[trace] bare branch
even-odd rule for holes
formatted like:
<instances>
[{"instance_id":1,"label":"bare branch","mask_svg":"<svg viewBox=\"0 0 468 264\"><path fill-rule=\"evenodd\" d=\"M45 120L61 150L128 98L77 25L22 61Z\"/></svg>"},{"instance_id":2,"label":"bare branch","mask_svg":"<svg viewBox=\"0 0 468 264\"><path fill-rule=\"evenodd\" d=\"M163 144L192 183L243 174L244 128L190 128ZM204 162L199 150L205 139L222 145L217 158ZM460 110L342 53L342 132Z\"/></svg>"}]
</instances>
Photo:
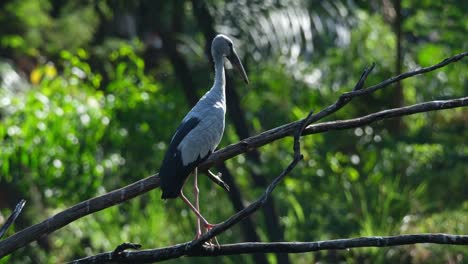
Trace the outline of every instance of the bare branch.
<instances>
[{"instance_id":1,"label":"bare branch","mask_svg":"<svg viewBox=\"0 0 468 264\"><path fill-rule=\"evenodd\" d=\"M31 242L36 240L41 236L52 232L82 217L120 203L159 187L159 179L156 174L124 187L101 196L84 201L63 211L40 223L24 229L0 242L0 258ZM365 80L372 69L372 67L365 70L353 91L342 96L333 104L315 115L310 116L306 123L302 120L290 123L270 130L246 139L215 152L200 166L203 170L217 163L222 162L240 154L282 138L293 135L303 124L307 125L333 113L348 103L351 98L358 95L370 93L403 79L437 69L459 60L468 55L466 52L446 59L437 65L405 73L387 80L381 83L366 89L360 89L363 85ZM329 130L350 128L393 117L407 115L422 112L468 106L468 97L442 101L435 101L382 111L360 118L340 121L320 123L306 128L303 134L319 133ZM215 235L215 227L210 234ZM245 209L253 210L250 206Z\"/></svg>"},{"instance_id":2,"label":"bare branch","mask_svg":"<svg viewBox=\"0 0 468 264\"><path fill-rule=\"evenodd\" d=\"M326 250L341 250L364 247L387 247L423 243L439 244L462 245L468 245L468 235L432 234L408 234L410 235L387 236L382 237L378 236L331 240L312 242L272 242L268 243L252 242L233 244L226 244L219 247L199 247L186 251L186 243L170 247L132 252L122 252L122 258L117 259L121 263L140 263L160 261L175 258L182 256L214 256L243 254L264 253L297 253L312 252ZM73 261L72 264L91 263L105 263L115 261L112 257L112 252L107 252Z\"/></svg>"},{"instance_id":3,"label":"bare branch","mask_svg":"<svg viewBox=\"0 0 468 264\"><path fill-rule=\"evenodd\" d=\"M204 162L202 167L210 167L215 163L221 162L243 153L250 151L252 149L257 148L284 137L291 136L300 124L301 121L295 121L267 131L243 140L238 143L230 145L220 150L215 152ZM436 70L449 64L458 61L468 55L468 51L448 58L437 64L429 67L407 72L397 76L388 79L378 84L366 89L353 89L353 92L346 93L339 98L338 101L318 113L316 119L311 120L312 123L334 112L344 105L350 98L361 95L371 93L377 90L388 86L399 81L416 75L425 73ZM367 68L364 72L369 71ZM362 75L360 79L364 79Z\"/></svg>"},{"instance_id":4,"label":"bare branch","mask_svg":"<svg viewBox=\"0 0 468 264\"><path fill-rule=\"evenodd\" d=\"M18 202L14 210L3 226L0 229L0 238L3 237L3 236L11 225L15 222L16 218L18 217L22 210L26 202L26 200L22 199Z\"/></svg>"},{"instance_id":5,"label":"bare branch","mask_svg":"<svg viewBox=\"0 0 468 264\"><path fill-rule=\"evenodd\" d=\"M404 107L385 110L357 118L351 119L326 122L310 125L305 129L303 135L307 135L326 132L332 130L343 130L363 126L381 120L397 117L411 115L424 112L427 112L460 107L468 106L468 97L465 97L456 99L433 101L426 102Z\"/></svg>"},{"instance_id":6,"label":"bare branch","mask_svg":"<svg viewBox=\"0 0 468 264\"><path fill-rule=\"evenodd\" d=\"M335 103L322 110L317 115L308 115L308 122L304 124L303 119L262 133L258 135L243 140L236 144L227 147L214 153L203 163L198 167L202 169L206 169L219 162L224 161L239 154L247 152L283 137L290 135L299 128L299 125L307 125L317 121L337 111L349 103L352 97L342 95ZM279 133L277 132L283 132L287 129L288 135L284 135L278 138L270 139L264 142L260 141L261 145L249 148L239 150L240 152L230 156L223 157L222 154L218 157L213 158L217 153L227 149L227 151L223 153L228 153L230 147L237 146L242 147L248 145L253 145L257 139L267 139L264 135L274 135ZM376 64L372 64L370 67L366 67L351 93L351 94L362 89L368 76L374 68ZM209 174L208 175L211 180L229 192L229 186L220 179ZM216 158L215 162L211 161Z\"/></svg>"},{"instance_id":7,"label":"bare branch","mask_svg":"<svg viewBox=\"0 0 468 264\"><path fill-rule=\"evenodd\" d=\"M4 257L17 249L22 247L36 240L45 234L48 234L82 217L123 202L153 189L159 187L159 179L156 174L129 185L123 188L115 190L109 193L79 203L63 211L58 213L38 224L26 228L5 239L0 242L0 258Z\"/></svg>"},{"instance_id":8,"label":"bare branch","mask_svg":"<svg viewBox=\"0 0 468 264\"><path fill-rule=\"evenodd\" d=\"M212 181L221 187L228 192L230 191L230 186L222 180L220 176L213 173L209 173L207 169L207 173L206 174L210 179Z\"/></svg>"},{"instance_id":9,"label":"bare branch","mask_svg":"<svg viewBox=\"0 0 468 264\"><path fill-rule=\"evenodd\" d=\"M173 247L165 248L168 250L163 250L161 254L164 259L176 258L193 251L192 249L203 248L204 243L209 241L217 235L223 232L242 220L252 214L264 205L277 185L282 181L287 174L291 172L297 164L303 157L300 152L300 138L306 126L313 116L311 111L306 118L301 121L301 125L296 132L294 136L294 143L293 147L294 153L294 157L290 164L283 170L279 176L275 178L267 188L263 195L247 207L235 214L225 221L204 234L199 238L191 242ZM124 252L119 252L118 261L124 261L128 260ZM108 260L113 261L118 260L115 256L115 250L108 258ZM76 261L75 263L80 263L80 261ZM91 261L95 261L92 257ZM97 261L102 262L102 259Z\"/></svg>"},{"instance_id":10,"label":"bare branch","mask_svg":"<svg viewBox=\"0 0 468 264\"><path fill-rule=\"evenodd\" d=\"M468 56L468 52L464 52L445 59L439 63L431 66L408 72L399 75L388 79L380 83L360 91L356 92L350 92L343 95L344 97L351 98L363 95L372 93L389 85L410 77L426 73L443 67L451 63L456 62L460 60L466 56Z\"/></svg>"},{"instance_id":11,"label":"bare branch","mask_svg":"<svg viewBox=\"0 0 468 264\"><path fill-rule=\"evenodd\" d=\"M290 164L282 171L280 175L273 180L273 181L267 188L263 195L254 202L247 207L232 216L228 219L222 223L216 226L208 232L202 235L200 238L193 241L186 246L185 250L190 250L193 248L202 246L206 242L228 229L245 218L249 216L265 204L272 192L285 176L292 171L292 170L303 157L300 153L300 138L306 126L310 121L313 116L312 113L314 112L310 112L308 116L303 120L301 125L296 132L294 138L294 144L293 148L294 152L294 157Z\"/></svg>"},{"instance_id":12,"label":"bare branch","mask_svg":"<svg viewBox=\"0 0 468 264\"><path fill-rule=\"evenodd\" d=\"M12 236L0 241L0 257L5 256L16 250L37 239L41 236L52 232L82 217L120 203L159 187L159 179L156 174L122 188L103 195L82 202L61 212L42 222L22 230ZM330 130L339 130L356 127L393 117L400 116L409 115L417 113L468 106L468 96L464 98L440 101L433 101L400 108L386 110L379 112L360 118L338 121L319 123L306 127L304 134L308 134L321 133Z\"/></svg>"}]
</instances>

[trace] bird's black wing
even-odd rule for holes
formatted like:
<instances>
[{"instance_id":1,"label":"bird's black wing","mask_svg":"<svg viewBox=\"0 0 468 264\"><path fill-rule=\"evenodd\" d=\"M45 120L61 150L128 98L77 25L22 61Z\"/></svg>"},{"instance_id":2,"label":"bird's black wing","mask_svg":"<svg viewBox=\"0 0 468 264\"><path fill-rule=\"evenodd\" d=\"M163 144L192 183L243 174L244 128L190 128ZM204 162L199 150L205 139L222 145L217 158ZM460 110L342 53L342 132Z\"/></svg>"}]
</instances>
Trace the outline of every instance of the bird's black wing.
<instances>
[{"instance_id":1,"label":"bird's black wing","mask_svg":"<svg viewBox=\"0 0 468 264\"><path fill-rule=\"evenodd\" d=\"M198 157L198 159L186 165L183 164L181 152L177 148L190 131L191 131L200 123L200 119L193 117L180 124L180 125L177 129L175 134L166 153L161 167L159 173L163 199L178 197L186 179L196 166L207 158L211 154L211 150L205 157Z\"/></svg>"}]
</instances>

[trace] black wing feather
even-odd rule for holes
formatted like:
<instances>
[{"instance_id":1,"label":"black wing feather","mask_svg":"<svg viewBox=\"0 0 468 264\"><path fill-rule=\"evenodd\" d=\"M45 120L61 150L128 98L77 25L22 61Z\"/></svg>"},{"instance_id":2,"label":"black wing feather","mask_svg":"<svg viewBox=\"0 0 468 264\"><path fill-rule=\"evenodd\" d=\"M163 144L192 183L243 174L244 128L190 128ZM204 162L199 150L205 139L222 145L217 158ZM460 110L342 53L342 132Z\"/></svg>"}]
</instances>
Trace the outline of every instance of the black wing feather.
<instances>
[{"instance_id":1,"label":"black wing feather","mask_svg":"<svg viewBox=\"0 0 468 264\"><path fill-rule=\"evenodd\" d=\"M180 143L190 131L194 129L199 123L200 119L193 117L180 124L176 131L176 133L169 146L169 148L166 153L161 167L159 172L162 194L161 198L165 199L178 197L186 179L198 164L204 161L211 154L211 150L205 157L199 157L193 162L187 165L183 165L181 153L177 148Z\"/></svg>"}]
</instances>

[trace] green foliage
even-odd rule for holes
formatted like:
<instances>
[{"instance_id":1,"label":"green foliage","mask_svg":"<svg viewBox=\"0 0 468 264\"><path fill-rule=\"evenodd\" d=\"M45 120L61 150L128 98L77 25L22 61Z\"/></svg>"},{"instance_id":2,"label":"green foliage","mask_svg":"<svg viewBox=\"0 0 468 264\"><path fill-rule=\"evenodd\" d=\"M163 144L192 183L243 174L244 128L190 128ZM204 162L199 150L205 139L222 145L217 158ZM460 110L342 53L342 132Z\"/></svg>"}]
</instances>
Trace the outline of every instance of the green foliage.
<instances>
[{"instance_id":1,"label":"green foliage","mask_svg":"<svg viewBox=\"0 0 468 264\"><path fill-rule=\"evenodd\" d=\"M73 1L67 1L57 16L52 16L50 13L53 7L50 1L46 0L28 0L24 1L18 0L8 2L0 12L0 21L3 25L7 23L13 27L1 29L0 42L2 46L10 48L20 53L25 53L31 55L39 55L43 53L53 54L62 49L69 50L74 50L85 45L91 41L98 25L99 19L91 4L80 4Z\"/></svg>"},{"instance_id":2,"label":"green foliage","mask_svg":"<svg viewBox=\"0 0 468 264\"><path fill-rule=\"evenodd\" d=\"M75 64L66 65L63 75L52 76L55 69L53 65L47 65L37 71L44 71L44 76L41 82L37 86L18 97L9 98L10 105L4 105L13 109L13 113L4 117L0 131L1 145L2 150L0 161L2 169L2 179L8 182L24 182L20 186L25 193L33 186L41 190L46 197L56 197L55 202L59 202L66 197L75 201L86 196L89 190L95 190L100 186L105 169L115 168L115 164L111 163L107 165L111 158L99 155L102 150L99 145L109 121L109 117L103 108L104 98L102 93L95 91L96 87L93 83L99 84L98 77L90 73L85 64ZM70 193L63 190L76 190L70 198ZM51 186L61 186L61 188L55 188Z\"/></svg>"},{"instance_id":3,"label":"green foliage","mask_svg":"<svg viewBox=\"0 0 468 264\"><path fill-rule=\"evenodd\" d=\"M111 32L106 24L124 11L151 6L156 14L141 19L163 32L170 31L172 6L155 0L153 5L141 2L129 4L112 1L25 1L13 0L6 3L0 13L0 21L7 26L0 28L0 51L3 56L34 58L38 64L26 73L30 82L18 81L18 90L6 86L6 71L15 71L14 67L0 67L0 187L30 201L16 229L35 223L78 202L123 186L157 172L171 135L188 109L181 84L169 61L157 52L148 57L147 36L124 41ZM303 137L302 144L304 159L273 193L287 241L311 241L358 236L427 232L466 233L467 203L465 194L468 148L465 142L468 135L465 108L409 116L402 119L401 131L390 130L386 121L346 131L337 131ZM350 38L348 43L336 44L330 34L314 29L314 43L327 44L317 49L312 58L300 37L290 41L299 47L296 64L290 65L281 50L288 50L289 38L307 31L302 23L300 32L280 32L281 25L268 26L271 21L262 20L260 28L241 29L260 40L254 45L248 41L243 42L250 87L236 86L248 124L254 134L305 117L312 108L317 112L335 101L339 95L352 89L364 67L375 61L376 67L366 82L367 87L394 75L396 59L396 39L393 28L386 17L364 2L355 5L352 14L347 6L338 3L329 9L339 12L340 17L353 16L349 22L333 24L325 4L311 15L316 26L321 21ZM50 235L48 251L36 243L18 251L1 263L59 263L113 249L124 241L140 243L146 248L161 247L193 239L195 217L181 201L161 201L160 191L156 190L118 206L112 207L81 219ZM403 22L403 71L434 64L446 57L466 49L466 8L462 3L426 1L416 4L403 0L405 15ZM410 263L437 262L462 263L466 248L424 245L379 249L360 249L341 252L290 255L293 263L329 262L366 263L406 262ZM257 198L265 190L252 187L252 172L270 181L292 160L292 138L286 138L260 148L260 163L253 162L244 154L225 162L240 188L245 203ZM402 82L404 105L430 100L467 96L466 59L440 70ZM177 47L186 58L193 75L194 88L200 96L208 87L211 68L202 54L202 31L193 21L190 5L185 5L180 19L187 32L170 34L185 43ZM204 177L200 177L202 213L213 222L220 222L235 213L227 194ZM327 120L353 118L388 108L394 87L389 87L370 96L354 100ZM250 12L269 18L272 13L285 18L293 24L300 1L296 1L293 10L283 6L271 6L260 1ZM240 138L230 120L236 113L227 113L228 122L221 146L236 142ZM181 259L180 262L253 262L249 256L234 256L215 259ZM269 240L264 222L268 217L259 212L252 217L261 240ZM244 241L240 227L236 226L218 238L223 243ZM275 39L265 39L254 30L274 32ZM211 1L212 10L226 1ZM0 217L9 215L10 209L2 208ZM228 16L225 11L210 10ZM193 184L189 178L186 190ZM252 23L248 17L242 23ZM274 255L267 257L274 263ZM234 33L237 26L230 25Z\"/></svg>"}]
</instances>

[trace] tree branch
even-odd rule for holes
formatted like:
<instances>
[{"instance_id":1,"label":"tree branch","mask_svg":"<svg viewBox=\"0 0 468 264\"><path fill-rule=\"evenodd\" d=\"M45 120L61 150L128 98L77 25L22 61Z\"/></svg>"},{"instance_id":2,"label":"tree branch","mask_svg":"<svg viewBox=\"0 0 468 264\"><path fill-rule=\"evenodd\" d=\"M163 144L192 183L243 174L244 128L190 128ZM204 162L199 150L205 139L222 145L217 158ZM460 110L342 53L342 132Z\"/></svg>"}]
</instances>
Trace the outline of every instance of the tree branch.
<instances>
[{"instance_id":1,"label":"tree branch","mask_svg":"<svg viewBox=\"0 0 468 264\"><path fill-rule=\"evenodd\" d=\"M385 110L357 118L344 120L333 121L320 123L307 126L302 135L307 135L326 132L332 130L341 130L359 127L378 121L395 117L405 116L420 113L461 107L468 106L468 97L446 100L440 100L432 101L416 104L409 106Z\"/></svg>"},{"instance_id":2,"label":"tree branch","mask_svg":"<svg viewBox=\"0 0 468 264\"><path fill-rule=\"evenodd\" d=\"M61 228L66 225L82 217L104 209L123 202L156 188L160 186L159 179L156 174L129 185L120 189L115 190L104 195L93 198L79 203L65 210L54 215L38 224L26 228L5 239L0 242L0 258L1 258L26 245L38 239L42 236L50 233Z\"/></svg>"},{"instance_id":3,"label":"tree branch","mask_svg":"<svg viewBox=\"0 0 468 264\"><path fill-rule=\"evenodd\" d=\"M0 258L7 255L44 235L52 232L84 216L120 203L159 187L159 179L156 174L124 187L101 196L84 201L63 211L40 223L24 229L0 242ZM284 137L290 136L303 125L307 125L333 113L345 105L352 97L370 93L403 79L437 69L459 60L468 55L468 51L448 58L436 65L418 70L408 72L392 78L366 89L360 89L363 85L365 79L370 72L372 68L366 69L355 88L352 92L344 94L333 104L310 118L306 124L303 120L290 123L270 130L246 139L215 152L202 164L201 168L207 168L215 164L226 160L252 149L257 148ZM397 116L402 116L422 112L468 106L468 97L449 100L428 102L400 108L391 109L379 112L360 118L338 121L321 123L306 127L304 134L318 133L334 129L343 129L350 128ZM214 228L207 234L216 235L219 230ZM203 235L202 239L207 238Z\"/></svg>"},{"instance_id":4,"label":"tree branch","mask_svg":"<svg viewBox=\"0 0 468 264\"><path fill-rule=\"evenodd\" d=\"M467 56L468 56L468 52L464 52L445 59L439 63L431 66L422 68L418 70L411 71L397 75L397 76L390 78L380 83L365 89L358 92L349 92L344 94L343 96L348 98L352 98L354 97L372 93L389 85L400 81L401 80L414 76L430 72L448 65L454 62L456 62Z\"/></svg>"},{"instance_id":5,"label":"tree branch","mask_svg":"<svg viewBox=\"0 0 468 264\"><path fill-rule=\"evenodd\" d=\"M300 138L306 126L313 116L311 111L306 118L301 121L301 125L296 132L294 136L294 143L293 147L294 153L294 157L290 164L283 170L279 176L277 176L267 188L263 195L247 207L232 216L221 224L217 225L199 238L191 242L166 248L160 252L158 257L162 257L164 259L176 258L187 254L187 252L192 252L194 249L203 248L204 243L209 241L217 235L223 232L242 220L252 214L265 204L273 191L286 175L291 172L298 163L303 157L300 152ZM111 253L109 261L128 261L126 252L120 252L119 259L115 258L115 253ZM93 257L83 261L90 263L95 263L96 261L103 262L105 261L101 259L97 260ZM82 263L80 260L72 262L75 263ZM140 258L138 261L142 261ZM153 260L148 260L149 261L155 261Z\"/></svg>"},{"instance_id":6,"label":"tree branch","mask_svg":"<svg viewBox=\"0 0 468 264\"><path fill-rule=\"evenodd\" d=\"M299 140L306 126L309 122L313 116L311 111L308 116L303 120L301 125L294 135L294 144L293 148L294 152L294 157L290 164L283 170L279 176L277 176L267 188L263 195L254 202L244 209L235 214L228 219L222 223L216 226L208 232L202 235L200 238L193 241L186 246L186 250L190 250L193 248L198 247L234 225L243 219L249 216L265 204L267 200L270 196L272 192L285 176L292 171L292 170L303 157L300 152L300 142Z\"/></svg>"},{"instance_id":7,"label":"tree branch","mask_svg":"<svg viewBox=\"0 0 468 264\"><path fill-rule=\"evenodd\" d=\"M257 148L284 137L289 136L295 131L300 123L300 121L296 121L261 133L255 136L243 140L238 143L231 145L213 153L203 164L203 166L211 167L214 163L226 160L255 148ZM323 116L318 116L319 119L331 114L337 110L341 104L345 103L351 98L371 93L404 79L421 74L436 70L449 64L460 60L468 55L468 52L464 52L445 59L441 62L435 65L417 70L407 72L388 79L380 83L365 89L353 89L353 91L344 94L339 98L337 102L331 105L319 113L323 113ZM314 122L318 120L310 120ZM362 75L365 75L366 70Z\"/></svg>"},{"instance_id":8,"label":"tree branch","mask_svg":"<svg viewBox=\"0 0 468 264\"><path fill-rule=\"evenodd\" d=\"M0 258L7 255L44 235L52 232L82 217L104 209L123 202L156 188L159 187L159 179L156 174L119 189L115 190L109 193L84 201L61 212L42 222L22 230L12 236L0 241ZM468 106L468 97L441 101L433 101L400 108L386 110L362 117L353 119L338 121L319 123L306 127L304 134L322 133L331 130L339 130L357 127L396 116L401 116L430 111ZM249 145L245 145L241 142L235 145L231 145L231 147L237 146L244 149L244 153L248 148L258 147L266 144L253 146ZM231 158L225 154L219 158L222 160ZM225 148L215 153L226 151ZM276 133L285 133L281 130Z\"/></svg>"},{"instance_id":9,"label":"tree branch","mask_svg":"<svg viewBox=\"0 0 468 264\"><path fill-rule=\"evenodd\" d=\"M252 242L232 244L226 244L219 247L210 247L204 246L186 250L187 246L189 242L170 247L132 252L122 252L122 257L118 259L112 257L113 252L102 253L94 256L84 258L70 262L74 264L91 263L106 263L112 261L117 261L120 263L140 263L160 261L174 258L182 256L188 256L192 257L199 256L215 256L244 254L261 253L297 253L312 252L326 250L341 250L364 247L388 247L424 243L439 244L462 245L468 245L468 235L434 234L408 234L410 235L361 237L357 238L331 240L312 242L274 242L266 243ZM179 251L186 251L182 254L174 254Z\"/></svg>"}]
</instances>

